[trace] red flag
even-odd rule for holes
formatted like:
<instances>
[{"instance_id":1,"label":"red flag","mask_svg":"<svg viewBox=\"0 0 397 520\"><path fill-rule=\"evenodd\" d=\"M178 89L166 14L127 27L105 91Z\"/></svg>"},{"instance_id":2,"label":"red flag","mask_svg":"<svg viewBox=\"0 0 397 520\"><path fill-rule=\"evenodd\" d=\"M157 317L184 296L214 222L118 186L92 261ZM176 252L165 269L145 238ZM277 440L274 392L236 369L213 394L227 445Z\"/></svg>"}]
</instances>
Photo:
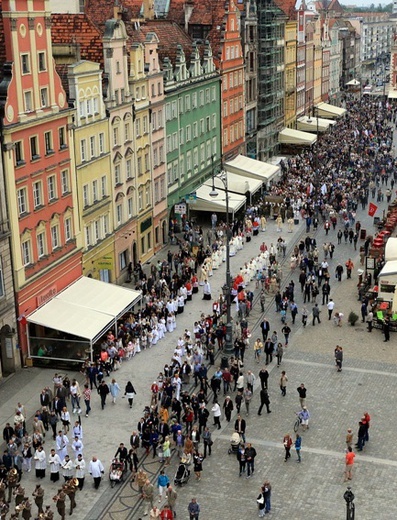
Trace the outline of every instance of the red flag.
<instances>
[{"instance_id":1,"label":"red flag","mask_svg":"<svg viewBox=\"0 0 397 520\"><path fill-rule=\"evenodd\" d=\"M372 217L374 216L378 208L374 203L370 203L369 206L368 215Z\"/></svg>"}]
</instances>

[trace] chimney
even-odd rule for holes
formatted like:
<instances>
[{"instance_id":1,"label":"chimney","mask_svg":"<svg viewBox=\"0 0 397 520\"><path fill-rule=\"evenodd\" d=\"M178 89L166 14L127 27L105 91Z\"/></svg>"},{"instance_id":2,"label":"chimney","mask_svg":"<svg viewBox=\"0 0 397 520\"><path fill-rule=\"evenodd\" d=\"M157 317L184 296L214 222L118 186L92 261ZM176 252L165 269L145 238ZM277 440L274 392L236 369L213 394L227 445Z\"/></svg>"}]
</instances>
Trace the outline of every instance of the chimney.
<instances>
[{"instance_id":1,"label":"chimney","mask_svg":"<svg viewBox=\"0 0 397 520\"><path fill-rule=\"evenodd\" d=\"M145 20L153 20L154 18L154 0L143 0L143 16Z\"/></svg>"},{"instance_id":2,"label":"chimney","mask_svg":"<svg viewBox=\"0 0 397 520\"><path fill-rule=\"evenodd\" d=\"M185 32L188 33L189 21L191 17L194 7L194 0L186 0L185 4L184 4L185 24Z\"/></svg>"},{"instance_id":3,"label":"chimney","mask_svg":"<svg viewBox=\"0 0 397 520\"><path fill-rule=\"evenodd\" d=\"M115 5L113 8L113 18L119 20L123 19L122 18L122 7L118 5Z\"/></svg>"}]
</instances>

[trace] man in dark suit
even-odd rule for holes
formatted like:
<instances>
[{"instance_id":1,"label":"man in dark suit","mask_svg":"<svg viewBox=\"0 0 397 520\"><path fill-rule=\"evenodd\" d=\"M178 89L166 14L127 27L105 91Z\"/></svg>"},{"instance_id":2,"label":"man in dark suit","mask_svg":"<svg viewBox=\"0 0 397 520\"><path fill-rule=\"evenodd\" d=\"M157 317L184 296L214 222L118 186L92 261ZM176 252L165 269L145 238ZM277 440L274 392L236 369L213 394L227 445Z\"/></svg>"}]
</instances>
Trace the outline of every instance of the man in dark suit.
<instances>
[{"instance_id":1,"label":"man in dark suit","mask_svg":"<svg viewBox=\"0 0 397 520\"><path fill-rule=\"evenodd\" d=\"M133 431L131 436L130 439L130 444L132 448L138 449L140 446L140 438L136 431Z\"/></svg>"},{"instance_id":2,"label":"man in dark suit","mask_svg":"<svg viewBox=\"0 0 397 520\"><path fill-rule=\"evenodd\" d=\"M170 431L167 423L163 421L161 421L159 425L158 430L159 435L161 438L162 442L166 441L165 440L165 437L168 436Z\"/></svg>"},{"instance_id":3,"label":"man in dark suit","mask_svg":"<svg viewBox=\"0 0 397 520\"><path fill-rule=\"evenodd\" d=\"M264 318L260 325L262 332L263 341L266 341L270 329L270 325L267 319L265 318Z\"/></svg>"},{"instance_id":4,"label":"man in dark suit","mask_svg":"<svg viewBox=\"0 0 397 520\"><path fill-rule=\"evenodd\" d=\"M234 426L235 431L240 434L241 438L242 438L244 443L246 442L245 436L246 426L246 421L243 419L242 419L240 415L238 415Z\"/></svg>"}]
</instances>

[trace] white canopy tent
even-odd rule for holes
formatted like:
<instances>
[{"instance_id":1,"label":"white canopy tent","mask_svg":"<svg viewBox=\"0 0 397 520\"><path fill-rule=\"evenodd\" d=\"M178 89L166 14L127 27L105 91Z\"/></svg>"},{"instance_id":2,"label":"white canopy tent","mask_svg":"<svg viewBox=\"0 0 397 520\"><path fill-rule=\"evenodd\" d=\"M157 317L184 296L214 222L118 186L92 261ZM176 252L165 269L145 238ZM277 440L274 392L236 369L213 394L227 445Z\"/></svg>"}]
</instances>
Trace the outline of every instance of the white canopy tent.
<instances>
[{"instance_id":1,"label":"white canopy tent","mask_svg":"<svg viewBox=\"0 0 397 520\"><path fill-rule=\"evenodd\" d=\"M297 121L297 129L302 131L317 132L317 128L319 132L324 132L326 131L335 124L335 121L318 117L313 117L311 118L307 116L301 116Z\"/></svg>"},{"instance_id":2,"label":"white canopy tent","mask_svg":"<svg viewBox=\"0 0 397 520\"><path fill-rule=\"evenodd\" d=\"M224 164L226 172L234 173L245 178L257 179L266 184L278 177L280 173L280 166L257 160L241 155L239 155L234 159Z\"/></svg>"},{"instance_id":3,"label":"white canopy tent","mask_svg":"<svg viewBox=\"0 0 397 520\"><path fill-rule=\"evenodd\" d=\"M228 191L239 194L244 195L248 192L252 195L262 188L263 183L259 180L251 178L244 178L239 175L231 173L227 173ZM218 178L214 176L214 184L217 190L220 189L224 189L224 185L222 181ZM212 187L212 177L205 182L206 186Z\"/></svg>"},{"instance_id":4,"label":"white canopy tent","mask_svg":"<svg viewBox=\"0 0 397 520\"><path fill-rule=\"evenodd\" d=\"M282 144L287 144L304 145L309 146L315 143L317 139L317 135L310 133L288 128L284 128L283 130L279 132L279 142Z\"/></svg>"},{"instance_id":5,"label":"white canopy tent","mask_svg":"<svg viewBox=\"0 0 397 520\"><path fill-rule=\"evenodd\" d=\"M388 99L396 99L397 97L397 90L390 90L388 94Z\"/></svg>"},{"instance_id":6,"label":"white canopy tent","mask_svg":"<svg viewBox=\"0 0 397 520\"><path fill-rule=\"evenodd\" d=\"M118 319L141 300L141 292L86 277L81 277L68 287L27 317L28 322L37 325L89 340L91 348L91 360L92 358L92 345L110 328L116 328ZM30 357L35 357L30 351ZM57 359L65 359L58 356Z\"/></svg>"},{"instance_id":7,"label":"white canopy tent","mask_svg":"<svg viewBox=\"0 0 397 520\"><path fill-rule=\"evenodd\" d=\"M196 191L196 200L191 209L197 211L213 211L226 212L226 194L224 190L225 189L217 188L219 195L213 198L209 195L212 190L212 182L211 180L209 185L205 184L201 185ZM234 213L240 209L246 202L246 196L229 192L229 213Z\"/></svg>"},{"instance_id":8,"label":"white canopy tent","mask_svg":"<svg viewBox=\"0 0 397 520\"><path fill-rule=\"evenodd\" d=\"M316 107L317 111L319 117L322 117L328 119L336 119L345 115L347 111L347 110L341 107L339 107L324 102L320 102Z\"/></svg>"},{"instance_id":9,"label":"white canopy tent","mask_svg":"<svg viewBox=\"0 0 397 520\"><path fill-rule=\"evenodd\" d=\"M355 79L354 79L350 80L350 81L346 83L346 86L359 86L361 84L359 80Z\"/></svg>"},{"instance_id":10,"label":"white canopy tent","mask_svg":"<svg viewBox=\"0 0 397 520\"><path fill-rule=\"evenodd\" d=\"M389 237L386 243L385 250L385 261L387 262L393 260L397 260L397 237Z\"/></svg>"}]
</instances>

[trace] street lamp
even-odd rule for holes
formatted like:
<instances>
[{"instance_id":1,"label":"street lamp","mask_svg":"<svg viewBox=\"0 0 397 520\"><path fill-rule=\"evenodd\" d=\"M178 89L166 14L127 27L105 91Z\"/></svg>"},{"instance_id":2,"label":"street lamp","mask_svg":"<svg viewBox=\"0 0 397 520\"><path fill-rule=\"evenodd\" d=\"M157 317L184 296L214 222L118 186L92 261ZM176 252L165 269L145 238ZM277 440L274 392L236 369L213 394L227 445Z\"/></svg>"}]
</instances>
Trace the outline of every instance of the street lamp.
<instances>
[{"instance_id":1,"label":"street lamp","mask_svg":"<svg viewBox=\"0 0 397 520\"><path fill-rule=\"evenodd\" d=\"M213 174L212 183L212 189L209 194L211 198L216 198L219 194L215 187L215 177L219 179L223 183L226 197L226 282L222 289L226 302L226 310L227 314L225 350L225 354L229 356L233 351L232 323L231 318L231 285L230 262L230 244L229 215L229 195L228 188L227 173L223 170L217 175Z\"/></svg>"}]
</instances>

